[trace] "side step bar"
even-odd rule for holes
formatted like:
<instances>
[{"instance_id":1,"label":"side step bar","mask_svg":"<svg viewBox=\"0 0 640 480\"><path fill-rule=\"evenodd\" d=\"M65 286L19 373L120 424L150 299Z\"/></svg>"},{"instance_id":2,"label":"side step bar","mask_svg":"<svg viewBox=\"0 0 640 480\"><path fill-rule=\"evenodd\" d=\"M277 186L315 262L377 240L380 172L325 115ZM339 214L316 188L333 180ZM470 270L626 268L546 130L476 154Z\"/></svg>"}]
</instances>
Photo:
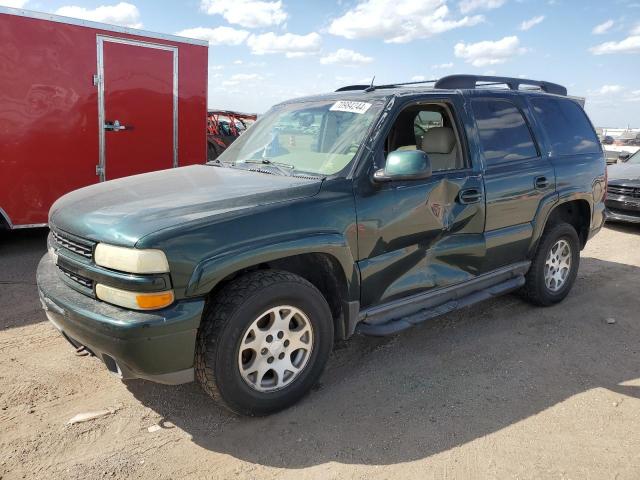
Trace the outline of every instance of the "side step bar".
<instances>
[{"instance_id":1,"label":"side step bar","mask_svg":"<svg viewBox=\"0 0 640 480\"><path fill-rule=\"evenodd\" d=\"M531 262L525 262L509 269L501 270L475 280L475 285L464 285L447 288L437 292L429 292L414 298L412 311L409 311L409 305L402 301L404 308L396 308L394 319L390 314L395 302L383 307L377 307L376 310L384 308L385 312L375 311L364 312L364 317L356 327L356 331L365 335L382 336L394 334L436 317L518 289L524 285L525 281L524 276Z\"/></svg>"}]
</instances>

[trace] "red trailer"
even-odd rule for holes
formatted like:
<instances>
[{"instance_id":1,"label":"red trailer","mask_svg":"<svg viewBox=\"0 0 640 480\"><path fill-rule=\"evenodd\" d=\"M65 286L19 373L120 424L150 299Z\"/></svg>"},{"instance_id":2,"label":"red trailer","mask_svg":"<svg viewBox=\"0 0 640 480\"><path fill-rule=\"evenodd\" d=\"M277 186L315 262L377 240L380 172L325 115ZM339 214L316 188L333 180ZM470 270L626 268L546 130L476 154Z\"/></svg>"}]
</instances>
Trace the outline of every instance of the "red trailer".
<instances>
[{"instance_id":1,"label":"red trailer","mask_svg":"<svg viewBox=\"0 0 640 480\"><path fill-rule=\"evenodd\" d=\"M72 190L98 182L151 171L206 162L206 103L208 47L206 42L0 6L0 224L13 228L46 225L48 209L58 197Z\"/></svg>"}]
</instances>

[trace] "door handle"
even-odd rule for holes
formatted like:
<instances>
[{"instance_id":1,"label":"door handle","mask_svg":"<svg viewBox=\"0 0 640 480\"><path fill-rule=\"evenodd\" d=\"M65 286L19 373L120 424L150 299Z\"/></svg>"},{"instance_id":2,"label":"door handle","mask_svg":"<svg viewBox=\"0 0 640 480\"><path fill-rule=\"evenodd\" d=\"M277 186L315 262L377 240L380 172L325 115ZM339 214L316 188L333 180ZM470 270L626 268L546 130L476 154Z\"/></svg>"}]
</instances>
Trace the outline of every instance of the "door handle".
<instances>
[{"instance_id":1,"label":"door handle","mask_svg":"<svg viewBox=\"0 0 640 480\"><path fill-rule=\"evenodd\" d=\"M544 176L540 176L535 178L534 182L536 190L537 189L543 189L548 187L549 185L549 180Z\"/></svg>"},{"instance_id":2,"label":"door handle","mask_svg":"<svg viewBox=\"0 0 640 480\"><path fill-rule=\"evenodd\" d=\"M110 131L115 131L115 132L127 129L130 129L130 127L123 125L120 124L119 120L116 120L112 122L107 121L106 123L105 121L104 129Z\"/></svg>"},{"instance_id":3,"label":"door handle","mask_svg":"<svg viewBox=\"0 0 640 480\"><path fill-rule=\"evenodd\" d=\"M466 189L468 190L463 190L459 193L458 198L458 202L465 205L468 204L479 203L482 199L482 193L477 189Z\"/></svg>"}]
</instances>

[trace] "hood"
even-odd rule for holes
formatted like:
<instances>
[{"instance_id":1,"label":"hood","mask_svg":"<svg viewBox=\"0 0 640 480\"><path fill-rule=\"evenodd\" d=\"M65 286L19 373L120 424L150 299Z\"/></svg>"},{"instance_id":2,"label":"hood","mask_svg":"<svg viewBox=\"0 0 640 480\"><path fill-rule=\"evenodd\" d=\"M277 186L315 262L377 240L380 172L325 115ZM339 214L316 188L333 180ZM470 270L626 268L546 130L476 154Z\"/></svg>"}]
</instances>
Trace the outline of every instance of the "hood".
<instances>
[{"instance_id":1,"label":"hood","mask_svg":"<svg viewBox=\"0 0 640 480\"><path fill-rule=\"evenodd\" d=\"M608 168L608 180L610 183L621 184L640 185L640 164L623 164L610 165Z\"/></svg>"},{"instance_id":2,"label":"hood","mask_svg":"<svg viewBox=\"0 0 640 480\"><path fill-rule=\"evenodd\" d=\"M230 212L268 204L312 196L318 193L322 180L268 174L230 168L224 168L207 165L197 165L143 174L97 184L74 191L62 197L54 203L49 214L49 222L57 228L87 239L125 246L134 246L142 237L165 228Z\"/></svg>"}]
</instances>

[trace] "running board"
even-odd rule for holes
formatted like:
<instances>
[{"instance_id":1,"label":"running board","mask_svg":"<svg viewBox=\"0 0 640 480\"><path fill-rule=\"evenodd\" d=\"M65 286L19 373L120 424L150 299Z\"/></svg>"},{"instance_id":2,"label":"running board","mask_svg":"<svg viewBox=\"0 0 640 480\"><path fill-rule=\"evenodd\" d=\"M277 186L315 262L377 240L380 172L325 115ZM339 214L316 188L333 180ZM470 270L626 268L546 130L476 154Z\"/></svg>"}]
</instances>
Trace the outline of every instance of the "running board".
<instances>
[{"instance_id":1,"label":"running board","mask_svg":"<svg viewBox=\"0 0 640 480\"><path fill-rule=\"evenodd\" d=\"M495 297L500 296L520 288L525 284L525 279L524 274L520 274L494 285L478 290L470 292L456 298L450 299L440 304L427 307L423 305L419 306L417 304L415 311L402 317L393 318L383 323L377 322L375 318L367 319L362 320L356 327L356 331L365 335L382 336L394 334L436 317L477 303Z\"/></svg>"}]
</instances>

